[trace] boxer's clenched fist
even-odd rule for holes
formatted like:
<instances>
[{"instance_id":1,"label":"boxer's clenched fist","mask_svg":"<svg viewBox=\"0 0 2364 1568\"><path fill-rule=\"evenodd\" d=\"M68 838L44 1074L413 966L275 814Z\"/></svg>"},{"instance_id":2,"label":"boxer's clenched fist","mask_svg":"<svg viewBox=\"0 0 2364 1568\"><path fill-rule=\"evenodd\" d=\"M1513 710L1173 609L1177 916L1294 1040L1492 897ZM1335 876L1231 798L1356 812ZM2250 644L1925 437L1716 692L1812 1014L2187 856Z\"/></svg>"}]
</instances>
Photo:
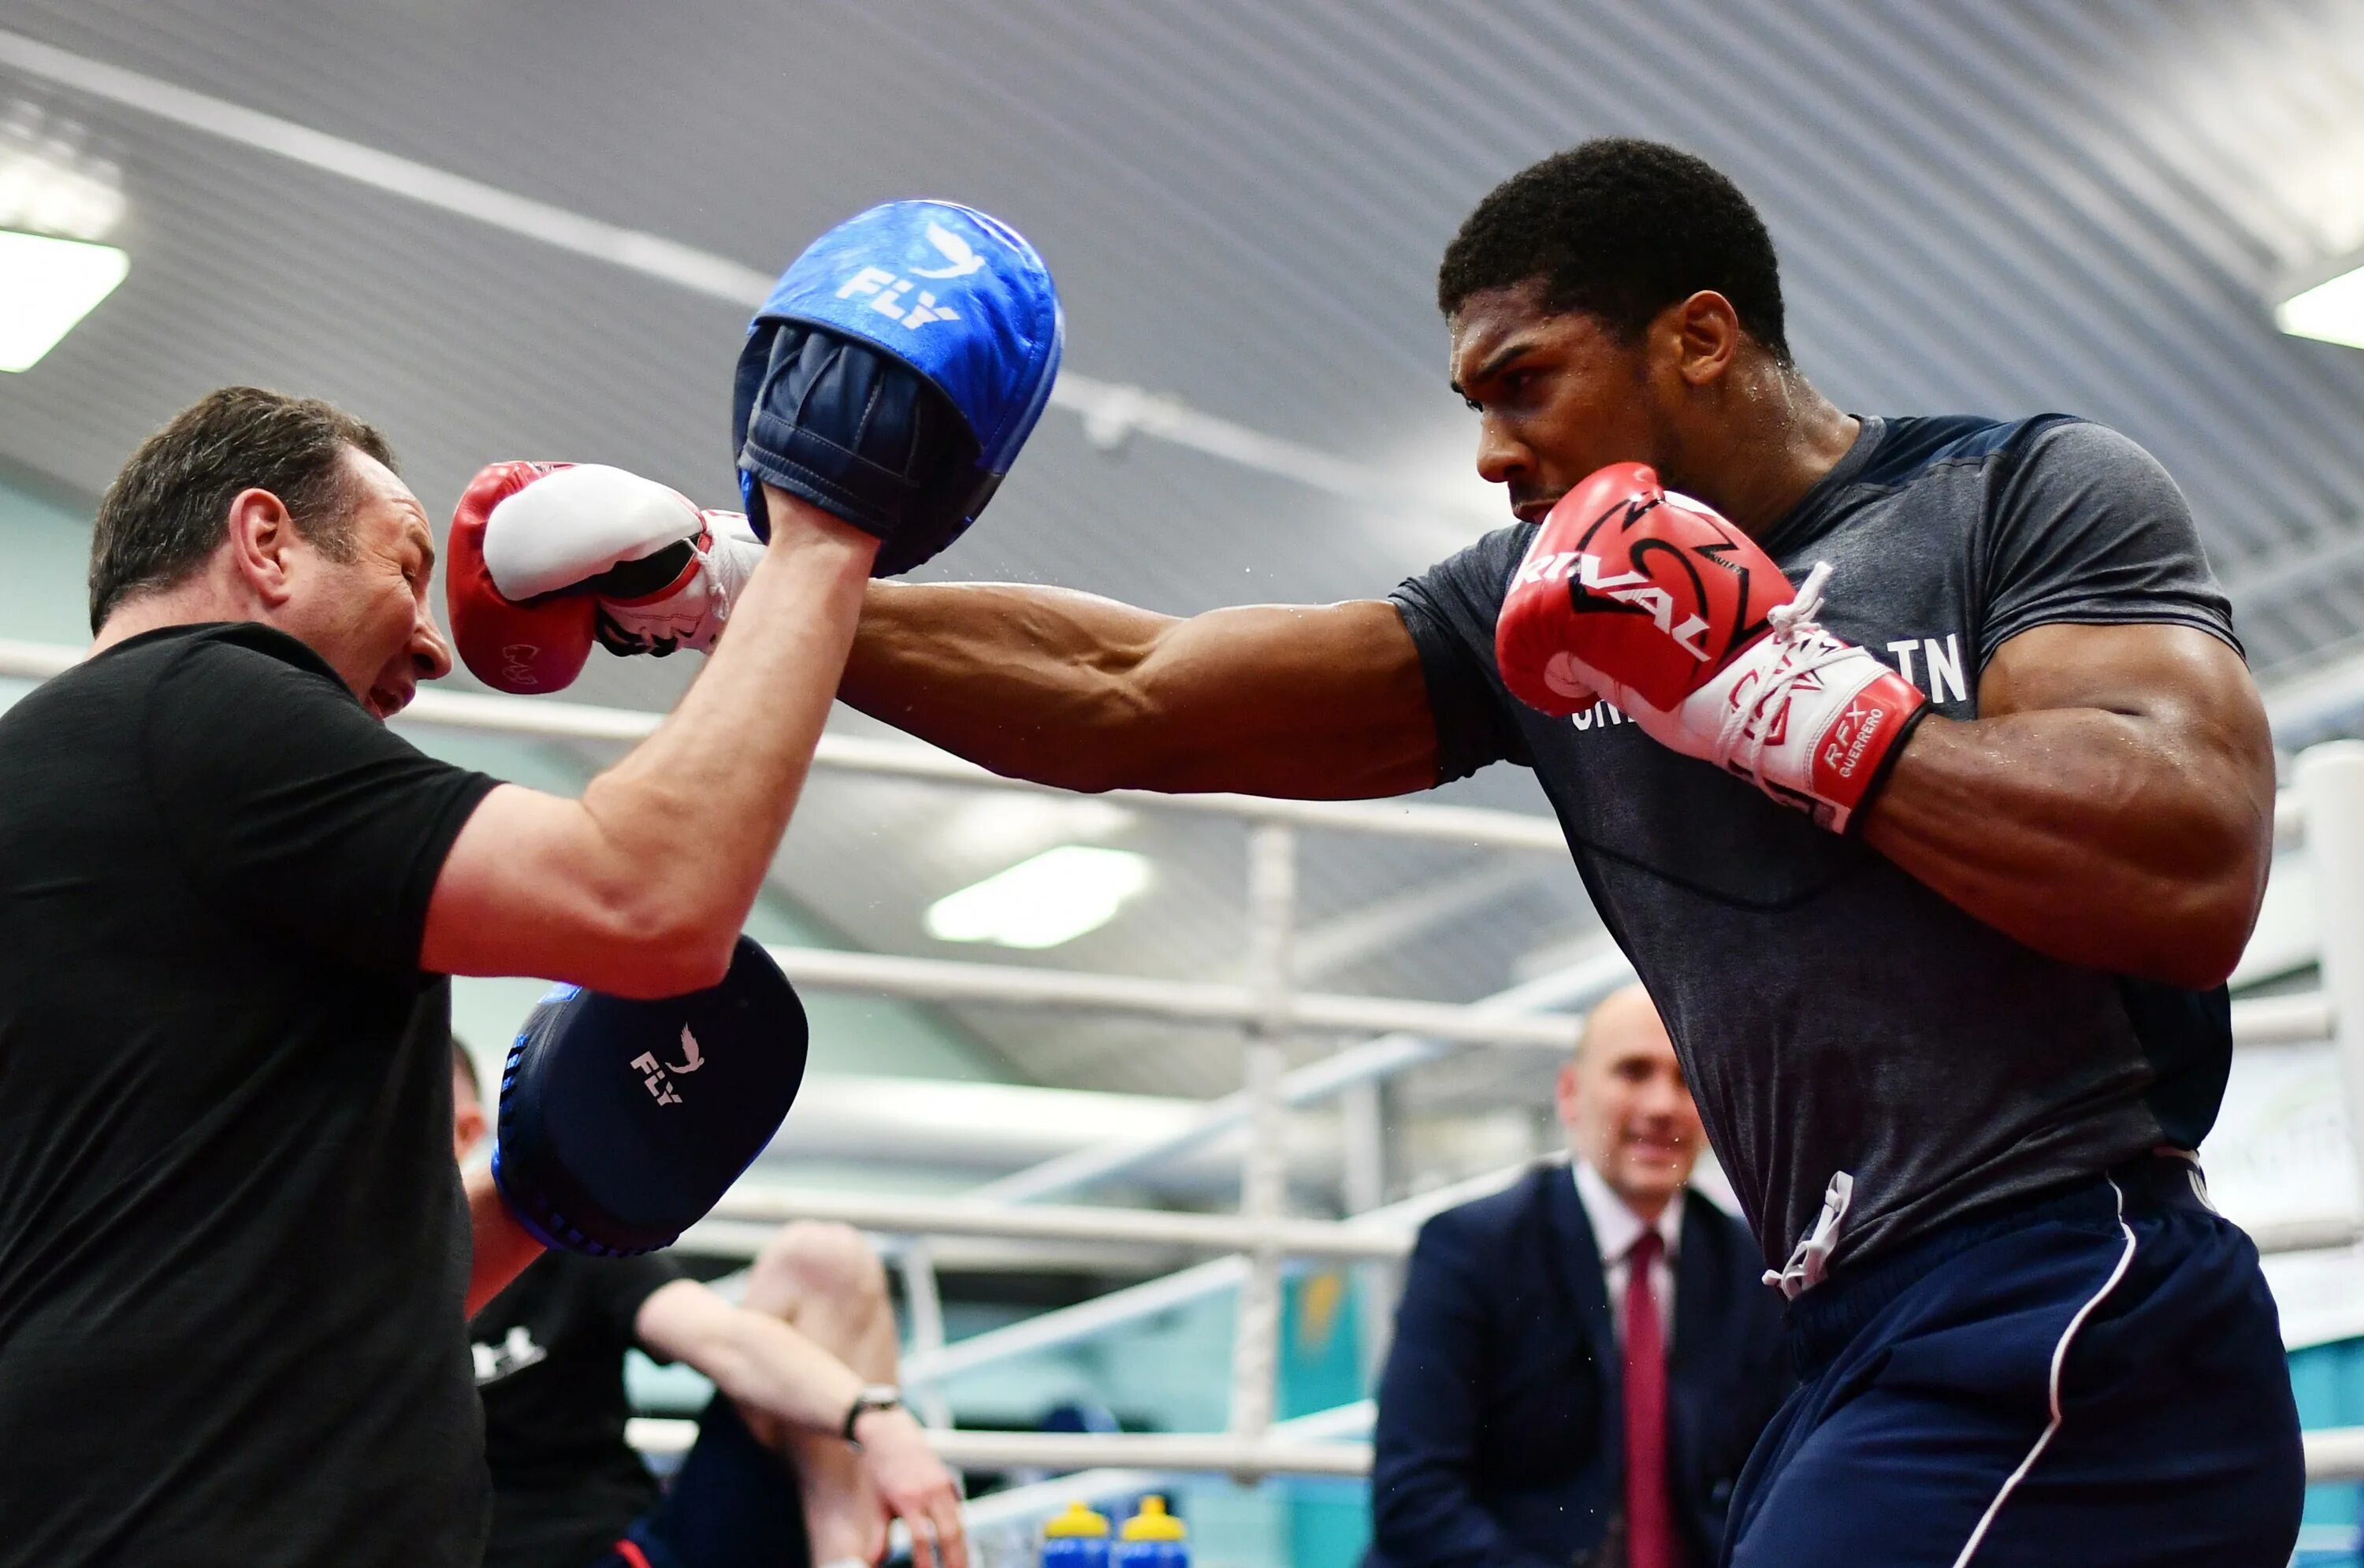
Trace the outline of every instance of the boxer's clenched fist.
<instances>
[{"instance_id":1,"label":"boxer's clenched fist","mask_svg":"<svg viewBox=\"0 0 2364 1568\"><path fill-rule=\"evenodd\" d=\"M1865 805L1926 703L1922 693L1864 650L1834 637L1813 620L1829 569L1819 565L1795 594L1779 569L1746 535L1701 503L1664 491L1650 467L1629 463L1603 468L1567 493L1538 530L1507 595L1497 626L1497 662L1508 689L1539 711L1564 716L1606 697L1662 744L1734 773L1839 832Z\"/></svg>"},{"instance_id":2,"label":"boxer's clenched fist","mask_svg":"<svg viewBox=\"0 0 2364 1568\"><path fill-rule=\"evenodd\" d=\"M666 485L605 465L510 462L487 465L470 484L454 514L446 581L447 604L456 649L475 676L502 691L529 694L561 690L577 676L595 639L619 653L669 653L679 646L709 651L764 548L738 513L702 511Z\"/></svg>"}]
</instances>

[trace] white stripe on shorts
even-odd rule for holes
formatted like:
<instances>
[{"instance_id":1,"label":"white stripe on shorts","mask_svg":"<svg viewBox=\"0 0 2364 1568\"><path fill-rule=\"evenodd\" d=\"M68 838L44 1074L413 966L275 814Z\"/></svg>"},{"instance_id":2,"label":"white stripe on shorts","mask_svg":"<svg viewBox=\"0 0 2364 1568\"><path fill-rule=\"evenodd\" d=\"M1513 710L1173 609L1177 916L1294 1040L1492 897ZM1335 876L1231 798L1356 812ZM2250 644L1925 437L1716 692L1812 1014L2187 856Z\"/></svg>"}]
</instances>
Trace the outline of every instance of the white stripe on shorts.
<instances>
[{"instance_id":1,"label":"white stripe on shorts","mask_svg":"<svg viewBox=\"0 0 2364 1568\"><path fill-rule=\"evenodd\" d=\"M1968 1568L2006 1500L2032 1469L2063 1423L2060 1390L2065 1356L2081 1326L2124 1277L2135 1256L2136 1240L2125 1219L2124 1193L2113 1178L2108 1178L2117 1203L2117 1219L2125 1240L2119 1261L2099 1290L2074 1315L2057 1343L2050 1362L2048 1384L2049 1420L2023 1461L2004 1482L1953 1563L1955 1568Z\"/></svg>"}]
</instances>

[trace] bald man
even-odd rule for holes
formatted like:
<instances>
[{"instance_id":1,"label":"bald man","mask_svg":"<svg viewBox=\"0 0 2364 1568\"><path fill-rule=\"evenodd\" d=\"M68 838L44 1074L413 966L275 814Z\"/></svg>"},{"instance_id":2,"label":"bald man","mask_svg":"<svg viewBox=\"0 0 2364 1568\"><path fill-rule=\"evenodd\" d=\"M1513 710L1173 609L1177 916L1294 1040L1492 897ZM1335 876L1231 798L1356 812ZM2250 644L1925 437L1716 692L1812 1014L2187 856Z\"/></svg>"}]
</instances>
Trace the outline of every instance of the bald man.
<instances>
[{"instance_id":1,"label":"bald man","mask_svg":"<svg viewBox=\"0 0 2364 1568\"><path fill-rule=\"evenodd\" d=\"M1645 989L1634 984L1599 1004L1557 1081L1556 1107L1573 1159L1537 1167L1507 1191L1437 1215L1423 1228L1410 1267L1378 1402L1372 1487L1373 1542L1366 1568L1423 1568L1448 1563L1499 1568L1623 1568L1629 1563L1713 1564L1732 1490L1754 1443L1790 1387L1777 1296L1759 1283L1759 1250L1743 1225L1688 1185L1705 1135L1667 1030Z\"/></svg>"}]
</instances>

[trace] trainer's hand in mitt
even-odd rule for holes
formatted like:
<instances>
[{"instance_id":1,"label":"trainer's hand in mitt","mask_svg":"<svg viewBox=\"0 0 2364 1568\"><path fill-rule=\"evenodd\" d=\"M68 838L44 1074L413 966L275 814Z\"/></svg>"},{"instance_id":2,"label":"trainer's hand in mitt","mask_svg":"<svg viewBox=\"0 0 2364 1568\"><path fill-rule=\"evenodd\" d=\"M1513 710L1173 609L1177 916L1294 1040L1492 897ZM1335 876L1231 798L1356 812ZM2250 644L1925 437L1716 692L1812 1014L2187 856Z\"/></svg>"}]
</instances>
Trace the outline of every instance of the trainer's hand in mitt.
<instances>
[{"instance_id":1,"label":"trainer's hand in mitt","mask_svg":"<svg viewBox=\"0 0 2364 1568\"><path fill-rule=\"evenodd\" d=\"M1922 693L1865 650L1832 635L1814 620L1830 569L1819 564L1796 593L1778 566L1737 528L1698 501L1663 490L1650 467L1630 462L1601 469L1567 493L1538 529L1508 593L1497 623L1497 663L1507 688L1533 707L1556 716L1574 713L1605 697L1660 743L1737 774L1840 832L1869 802L1926 706Z\"/></svg>"},{"instance_id":2,"label":"trainer's hand in mitt","mask_svg":"<svg viewBox=\"0 0 2364 1568\"><path fill-rule=\"evenodd\" d=\"M672 489L613 466L521 462L491 463L474 478L455 511L450 539L445 598L457 650L472 673L499 690L530 695L563 689L578 675L595 639L619 654L666 654L680 647L710 651L739 591L762 558L763 547L739 513L701 510Z\"/></svg>"},{"instance_id":3,"label":"trainer's hand in mitt","mask_svg":"<svg viewBox=\"0 0 2364 1568\"><path fill-rule=\"evenodd\" d=\"M598 1256L626 1255L663 1248L707 1214L774 1136L796 1097L807 1061L808 1022L793 988L760 945L742 936L729 974L716 986L662 1001L629 1000L569 985L555 987L530 1014L507 1059L499 1097L492 1174L506 1205L523 1226L548 1246Z\"/></svg>"},{"instance_id":4,"label":"trainer's hand in mitt","mask_svg":"<svg viewBox=\"0 0 2364 1568\"><path fill-rule=\"evenodd\" d=\"M820 237L786 270L751 324L734 379L732 443L749 519L758 538L770 538L764 485L799 498L882 539L873 574L897 575L933 557L975 521L1006 473L1045 406L1060 363L1064 328L1056 291L1042 259L1014 229L974 209L941 201L901 201L867 210Z\"/></svg>"}]
</instances>

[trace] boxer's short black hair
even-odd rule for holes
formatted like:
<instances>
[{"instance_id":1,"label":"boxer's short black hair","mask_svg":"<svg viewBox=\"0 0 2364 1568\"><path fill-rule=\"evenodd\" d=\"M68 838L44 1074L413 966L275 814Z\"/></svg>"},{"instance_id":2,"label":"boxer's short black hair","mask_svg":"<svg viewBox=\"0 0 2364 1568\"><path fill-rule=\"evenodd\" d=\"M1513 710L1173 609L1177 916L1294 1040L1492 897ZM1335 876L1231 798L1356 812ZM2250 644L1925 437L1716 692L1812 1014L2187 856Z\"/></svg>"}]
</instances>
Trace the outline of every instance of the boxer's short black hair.
<instances>
[{"instance_id":1,"label":"boxer's short black hair","mask_svg":"<svg viewBox=\"0 0 2364 1568\"><path fill-rule=\"evenodd\" d=\"M1471 212L1446 250L1438 275L1438 307L1449 318L1475 294L1541 281L1547 309L1587 313L1601 321L1623 341L1632 342L1661 310L1698 291L1713 290L1729 299L1747 333L1785 364L1790 362L1776 252L1759 215L1735 184L1705 161L1670 146L1634 139L1598 139L1546 158L1498 184Z\"/></svg>"},{"instance_id":2,"label":"boxer's short black hair","mask_svg":"<svg viewBox=\"0 0 2364 1568\"><path fill-rule=\"evenodd\" d=\"M384 437L371 426L321 400L292 397L251 386L229 386L208 394L144 441L108 487L97 510L89 570L90 616L95 633L126 595L173 586L194 574L227 536L229 503L250 487L268 491L284 503L301 533L334 559L350 559L351 485L346 464L346 449L355 449L392 468L394 456Z\"/></svg>"}]
</instances>

